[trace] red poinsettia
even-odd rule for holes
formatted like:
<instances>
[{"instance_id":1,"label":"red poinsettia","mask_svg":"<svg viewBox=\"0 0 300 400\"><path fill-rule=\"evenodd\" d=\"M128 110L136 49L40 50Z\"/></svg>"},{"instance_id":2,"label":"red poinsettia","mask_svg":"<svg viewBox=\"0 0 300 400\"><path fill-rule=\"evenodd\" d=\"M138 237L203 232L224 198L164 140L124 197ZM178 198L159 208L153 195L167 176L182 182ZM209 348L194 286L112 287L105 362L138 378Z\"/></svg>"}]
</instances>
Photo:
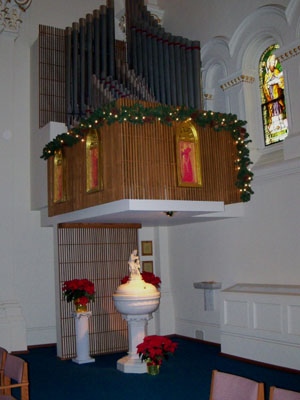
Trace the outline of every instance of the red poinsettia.
<instances>
[{"instance_id":1,"label":"red poinsettia","mask_svg":"<svg viewBox=\"0 0 300 400\"><path fill-rule=\"evenodd\" d=\"M169 338L162 336L153 335L151 336L146 336L143 342L137 346L137 352L142 361L146 361L148 365L161 365L163 360L168 360L169 355L173 354L178 345L177 343L172 342Z\"/></svg>"},{"instance_id":2,"label":"red poinsettia","mask_svg":"<svg viewBox=\"0 0 300 400\"><path fill-rule=\"evenodd\" d=\"M142 272L141 275L143 280L147 283L149 283L153 285L157 288L161 287L160 286L161 281L159 277L155 276L153 273L147 272ZM129 280L129 276L125 276L121 281L122 284L124 284Z\"/></svg>"},{"instance_id":3,"label":"red poinsettia","mask_svg":"<svg viewBox=\"0 0 300 400\"><path fill-rule=\"evenodd\" d=\"M64 296L65 296L68 302L75 301L81 305L85 305L91 301L93 301L95 292L94 283L86 279L74 279L69 281L65 281L62 288Z\"/></svg>"}]
</instances>

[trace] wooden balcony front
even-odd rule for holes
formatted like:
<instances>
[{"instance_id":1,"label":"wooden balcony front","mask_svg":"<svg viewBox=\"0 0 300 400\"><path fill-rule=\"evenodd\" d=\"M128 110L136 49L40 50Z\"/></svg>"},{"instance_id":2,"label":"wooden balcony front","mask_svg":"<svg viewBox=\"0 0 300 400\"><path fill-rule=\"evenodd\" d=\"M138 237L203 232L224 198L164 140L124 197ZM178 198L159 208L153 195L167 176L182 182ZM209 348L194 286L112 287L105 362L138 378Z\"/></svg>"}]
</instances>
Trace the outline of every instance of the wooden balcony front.
<instances>
[{"instance_id":1,"label":"wooden balcony front","mask_svg":"<svg viewBox=\"0 0 300 400\"><path fill-rule=\"evenodd\" d=\"M99 145L99 178L102 182L98 190L87 191L87 171L86 140L84 139L71 147L64 147L62 151L64 170L64 194L58 202L55 198L55 164L54 157L48 158L48 204L49 216L57 215L123 199L185 200L194 201L222 201L225 205L240 202L241 189L236 186L238 168L236 164L237 154L236 141L230 130L217 131L209 125L202 127L195 125L199 142L199 163L201 171L201 186L178 185L178 159L176 155L176 136L177 128L182 122L175 120L171 126L164 125L158 119L151 123L135 124L124 120L122 123L116 122L110 125L105 123L98 129ZM131 105L134 101L124 100L118 100L118 106ZM153 103L143 103L143 107L154 107Z\"/></svg>"}]
</instances>

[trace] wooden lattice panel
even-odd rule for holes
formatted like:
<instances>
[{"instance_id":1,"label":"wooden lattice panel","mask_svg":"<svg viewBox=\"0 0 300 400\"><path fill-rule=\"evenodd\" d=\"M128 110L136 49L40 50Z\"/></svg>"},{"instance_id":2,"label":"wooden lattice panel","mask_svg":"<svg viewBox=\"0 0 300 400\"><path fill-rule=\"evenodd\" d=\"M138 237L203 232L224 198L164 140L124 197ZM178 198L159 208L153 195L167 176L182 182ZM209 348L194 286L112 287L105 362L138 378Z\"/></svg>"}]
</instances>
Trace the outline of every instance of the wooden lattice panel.
<instances>
[{"instance_id":1,"label":"wooden lattice panel","mask_svg":"<svg viewBox=\"0 0 300 400\"><path fill-rule=\"evenodd\" d=\"M128 259L133 249L137 248L137 229L141 226L122 224L118 225L100 224L59 224L58 229L58 251L59 281L61 297L60 301L62 353L62 358L71 358L76 355L75 324L72 314L74 310L74 305L65 301L61 288L65 280L89 278L95 285L95 302L88 305L88 309L92 311L92 315L89 321L90 352L92 355L124 351L128 349L128 341L127 324L115 308L112 296L123 277L128 274Z\"/></svg>"},{"instance_id":2,"label":"wooden lattice panel","mask_svg":"<svg viewBox=\"0 0 300 400\"><path fill-rule=\"evenodd\" d=\"M48 26L40 25L39 28L39 126L42 127L50 121L61 122L65 122L65 49L64 30Z\"/></svg>"}]
</instances>

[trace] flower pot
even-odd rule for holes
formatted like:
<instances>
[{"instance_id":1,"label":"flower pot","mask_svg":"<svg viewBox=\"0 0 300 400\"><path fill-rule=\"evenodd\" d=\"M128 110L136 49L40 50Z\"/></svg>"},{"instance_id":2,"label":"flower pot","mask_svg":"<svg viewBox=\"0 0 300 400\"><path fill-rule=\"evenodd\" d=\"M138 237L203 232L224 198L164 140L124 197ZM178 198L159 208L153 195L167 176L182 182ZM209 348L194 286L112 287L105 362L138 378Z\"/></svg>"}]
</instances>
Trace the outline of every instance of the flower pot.
<instances>
[{"instance_id":1,"label":"flower pot","mask_svg":"<svg viewBox=\"0 0 300 400\"><path fill-rule=\"evenodd\" d=\"M159 370L160 366L158 365L154 365L152 364L148 365L147 363L147 370L148 374L152 375L156 375L159 374Z\"/></svg>"},{"instance_id":2,"label":"flower pot","mask_svg":"<svg viewBox=\"0 0 300 400\"><path fill-rule=\"evenodd\" d=\"M74 301L75 308L77 313L84 312L88 311L87 310L87 305L86 305L79 304L81 303L75 300Z\"/></svg>"}]
</instances>

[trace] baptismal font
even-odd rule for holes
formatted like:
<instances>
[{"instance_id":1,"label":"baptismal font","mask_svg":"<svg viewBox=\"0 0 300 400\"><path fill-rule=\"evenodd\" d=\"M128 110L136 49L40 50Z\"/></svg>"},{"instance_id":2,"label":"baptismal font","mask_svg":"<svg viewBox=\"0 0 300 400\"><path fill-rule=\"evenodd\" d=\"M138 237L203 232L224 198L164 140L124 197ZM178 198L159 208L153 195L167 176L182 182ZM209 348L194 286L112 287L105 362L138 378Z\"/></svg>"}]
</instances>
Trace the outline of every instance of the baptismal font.
<instances>
[{"instance_id":1,"label":"baptismal font","mask_svg":"<svg viewBox=\"0 0 300 400\"><path fill-rule=\"evenodd\" d=\"M140 273L140 265L139 258L137 254L137 250L133 250L128 261L129 267L129 279L126 283L119 286L113 296L116 308L122 315L123 319L127 320L128 326L128 336L129 346L128 355L122 358L117 361L117 369L126 373L147 373L146 363L142 363L137 353L137 345L143 342L146 332L148 321L152 318L152 314L159 307L160 299L160 293L155 286L144 281Z\"/></svg>"}]
</instances>

